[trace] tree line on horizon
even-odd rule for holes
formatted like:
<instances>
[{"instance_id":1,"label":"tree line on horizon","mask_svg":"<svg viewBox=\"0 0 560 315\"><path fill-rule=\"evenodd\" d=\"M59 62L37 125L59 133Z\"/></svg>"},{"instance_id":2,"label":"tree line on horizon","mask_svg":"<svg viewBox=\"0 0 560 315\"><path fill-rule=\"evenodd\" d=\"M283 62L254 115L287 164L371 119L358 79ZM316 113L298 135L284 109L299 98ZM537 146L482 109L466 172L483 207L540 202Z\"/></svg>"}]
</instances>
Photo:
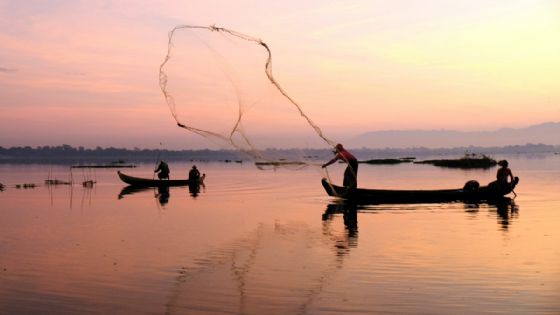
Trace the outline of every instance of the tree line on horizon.
<instances>
[{"instance_id":1,"label":"tree line on horizon","mask_svg":"<svg viewBox=\"0 0 560 315\"><path fill-rule=\"evenodd\" d=\"M66 144L55 146L41 146L33 147L29 146L4 148L0 145L0 162L69 162L73 163L88 162L106 162L129 161L141 162L146 161L153 161L159 158L164 158L169 160L200 159L208 159L229 157L234 159L236 152L232 150L227 150L215 151L207 149L203 150L179 150L157 149L144 149L136 148L132 149L109 147L105 148L98 146L94 148L86 148L82 146L74 147Z\"/></svg>"},{"instance_id":2,"label":"tree line on horizon","mask_svg":"<svg viewBox=\"0 0 560 315\"><path fill-rule=\"evenodd\" d=\"M38 146L34 148L29 146L4 148L0 145L0 163L76 163L124 161L131 162L152 162L159 158L172 161L227 161L249 159L240 152L235 150L212 150L208 149L190 150L146 149L135 148L131 149L110 147L105 148L98 146L94 148L86 148L82 146L75 147L65 144L56 146ZM408 156L451 155L463 155L467 153L491 154L542 153L560 153L560 146L541 144L525 144L500 147L480 147L432 148L421 147L407 148L385 148L379 149L363 148L351 149L359 159L399 157ZM269 156L276 156L288 158L323 159L332 155L331 149L279 149L272 148L265 150Z\"/></svg>"}]
</instances>

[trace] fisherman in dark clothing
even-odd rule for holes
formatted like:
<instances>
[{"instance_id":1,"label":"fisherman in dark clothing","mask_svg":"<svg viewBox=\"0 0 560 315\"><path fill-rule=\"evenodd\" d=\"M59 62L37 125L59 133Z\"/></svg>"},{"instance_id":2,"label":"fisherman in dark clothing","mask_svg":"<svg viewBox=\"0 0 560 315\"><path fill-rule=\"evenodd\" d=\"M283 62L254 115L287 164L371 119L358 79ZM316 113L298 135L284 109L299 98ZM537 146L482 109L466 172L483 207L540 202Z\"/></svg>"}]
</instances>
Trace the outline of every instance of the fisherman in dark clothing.
<instances>
[{"instance_id":1,"label":"fisherman in dark clothing","mask_svg":"<svg viewBox=\"0 0 560 315\"><path fill-rule=\"evenodd\" d=\"M165 179L169 179L169 172L170 174L169 168L167 163L163 161L161 161L156 170L153 171L156 173L158 173L158 177L160 180Z\"/></svg>"},{"instance_id":2,"label":"fisherman in dark clothing","mask_svg":"<svg viewBox=\"0 0 560 315\"><path fill-rule=\"evenodd\" d=\"M193 165L188 175L189 183L198 183L200 179L200 173L196 166L197 165Z\"/></svg>"}]
</instances>

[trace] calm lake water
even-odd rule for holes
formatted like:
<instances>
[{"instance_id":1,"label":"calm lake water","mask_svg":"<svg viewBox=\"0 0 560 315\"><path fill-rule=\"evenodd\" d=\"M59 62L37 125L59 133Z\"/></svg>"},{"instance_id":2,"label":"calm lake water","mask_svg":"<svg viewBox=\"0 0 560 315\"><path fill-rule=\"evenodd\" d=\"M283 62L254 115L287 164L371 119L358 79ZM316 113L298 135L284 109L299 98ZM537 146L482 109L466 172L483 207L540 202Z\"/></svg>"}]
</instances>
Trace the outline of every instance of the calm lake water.
<instances>
[{"instance_id":1,"label":"calm lake water","mask_svg":"<svg viewBox=\"0 0 560 315\"><path fill-rule=\"evenodd\" d=\"M324 175L319 168L259 170L250 163L197 163L200 170L208 175L204 186L196 197L186 188L171 188L168 195L153 189L130 193L124 191L114 169L76 170L72 172L74 181L96 179L97 183L92 189L78 185L16 189L14 184L41 183L49 177L68 180L70 172L67 167L45 165L0 165L0 182L8 186L0 195L0 314L44 313L61 314L113 313L128 314L560 314L560 155L507 157L514 172L521 180L513 203L496 205L462 203L364 206L353 210L327 196L319 182ZM453 170L424 165L375 166L361 164L358 184L362 187L407 189L458 188L471 178L486 183L492 180L496 170ZM152 178L152 164L132 169L123 169L124 173ZM173 178L185 177L191 163L170 164ZM344 165L329 166L329 175L335 183L340 183Z\"/></svg>"}]
</instances>

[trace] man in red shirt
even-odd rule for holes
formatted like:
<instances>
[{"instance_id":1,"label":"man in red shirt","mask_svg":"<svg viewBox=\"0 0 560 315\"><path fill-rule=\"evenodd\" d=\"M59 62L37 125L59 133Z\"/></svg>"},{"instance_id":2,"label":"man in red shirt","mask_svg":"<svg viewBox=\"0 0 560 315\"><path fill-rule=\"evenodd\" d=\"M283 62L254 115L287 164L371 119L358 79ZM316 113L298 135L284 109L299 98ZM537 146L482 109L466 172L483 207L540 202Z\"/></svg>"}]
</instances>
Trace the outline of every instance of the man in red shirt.
<instances>
[{"instance_id":1,"label":"man in red shirt","mask_svg":"<svg viewBox=\"0 0 560 315\"><path fill-rule=\"evenodd\" d=\"M335 157L328 162L322 165L323 168L331 164L332 164L338 160L344 161L347 165L347 167L344 173L343 186L348 188L353 189L357 188L357 182L358 160L349 152L343 148L342 144L336 144L334 153Z\"/></svg>"}]
</instances>

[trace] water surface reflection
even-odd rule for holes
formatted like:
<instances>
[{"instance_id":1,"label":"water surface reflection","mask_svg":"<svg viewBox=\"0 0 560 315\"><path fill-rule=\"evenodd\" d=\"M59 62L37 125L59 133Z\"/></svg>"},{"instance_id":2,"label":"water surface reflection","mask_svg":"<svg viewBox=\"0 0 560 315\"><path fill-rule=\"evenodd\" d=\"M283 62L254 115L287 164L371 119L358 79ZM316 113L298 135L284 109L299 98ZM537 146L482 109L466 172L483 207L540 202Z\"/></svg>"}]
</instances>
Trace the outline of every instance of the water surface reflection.
<instances>
[{"instance_id":1,"label":"water surface reflection","mask_svg":"<svg viewBox=\"0 0 560 315\"><path fill-rule=\"evenodd\" d=\"M486 209L490 212L496 214L497 220L501 230L507 231L511 224L513 220L518 218L519 214L519 206L515 203L514 199L508 198L504 198L486 203L465 203L464 207L466 212L473 214L478 214L481 208Z\"/></svg>"},{"instance_id":2,"label":"water surface reflection","mask_svg":"<svg viewBox=\"0 0 560 315\"><path fill-rule=\"evenodd\" d=\"M322 216L323 220L330 220L336 214L342 214L344 222L350 237L355 236L357 239L357 212L364 212L389 211L422 211L438 209L442 211L449 211L455 209L458 205L462 205L464 211L470 214L475 215L479 213L481 209L486 209L491 212L495 212L497 216L499 224L502 230L507 230L511 224L513 220L518 218L519 214L519 205L511 198L505 197L495 200L475 203L469 202L457 202L434 204L408 204L410 203L396 204L360 205L342 200L338 202L329 204Z\"/></svg>"},{"instance_id":3,"label":"water surface reflection","mask_svg":"<svg viewBox=\"0 0 560 315\"><path fill-rule=\"evenodd\" d=\"M186 313L198 311L210 313L228 313L234 311L240 314L306 314L322 293L331 283L343 267L346 259L352 249L357 247L357 209L345 205L333 204L328 206L322 217L322 228L318 230L306 224L298 223L287 223L261 224L244 238L210 251L206 254L194 260L194 264L178 267L175 281L166 304L166 314ZM338 223L339 214L342 214L344 229L340 230Z\"/></svg>"},{"instance_id":4,"label":"water surface reflection","mask_svg":"<svg viewBox=\"0 0 560 315\"><path fill-rule=\"evenodd\" d=\"M0 314L33 313L75 314L79 313L184 314L214 313L229 314L420 314L558 314L560 285L559 252L560 201L557 193L560 182L559 159L554 166L543 170L542 163L533 163L517 172L525 179L514 202L483 203L407 204L360 206L337 202L325 196L318 184L317 174L310 171L265 173L244 165L210 165L205 167L212 176L205 189L190 191L186 186L162 190L125 188L113 171L99 172L95 186L85 189L81 185L16 189L13 183L40 182L49 168L4 168L1 180L6 186L0 197ZM406 189L426 184L429 188L486 176L480 172L441 171L426 167L398 166L392 168L364 167L363 179L372 178L387 186ZM146 175L154 171L150 165L145 167Z\"/></svg>"},{"instance_id":5,"label":"water surface reflection","mask_svg":"<svg viewBox=\"0 0 560 315\"><path fill-rule=\"evenodd\" d=\"M126 196L137 194L142 194L153 193L154 198L156 199L161 207L165 206L168 204L170 197L170 190L169 186L149 187L136 186L132 185L127 186L123 187L118 195L118 199L122 199ZM205 188L204 184L197 184L193 185L188 185L188 191L190 196L194 198L198 197L201 191L201 187ZM178 190L182 191L185 189L180 188L174 190Z\"/></svg>"},{"instance_id":6,"label":"water surface reflection","mask_svg":"<svg viewBox=\"0 0 560 315\"><path fill-rule=\"evenodd\" d=\"M325 234L333 237L335 243L335 247L339 256L345 255L349 252L350 248L357 247L358 239L358 223L357 218L358 206L353 203L342 202L340 203L332 203L328 205L325 211L322 215L322 219L324 223L323 228ZM330 226L335 217L341 213L345 229L344 233L341 235L334 236L330 230Z\"/></svg>"}]
</instances>

